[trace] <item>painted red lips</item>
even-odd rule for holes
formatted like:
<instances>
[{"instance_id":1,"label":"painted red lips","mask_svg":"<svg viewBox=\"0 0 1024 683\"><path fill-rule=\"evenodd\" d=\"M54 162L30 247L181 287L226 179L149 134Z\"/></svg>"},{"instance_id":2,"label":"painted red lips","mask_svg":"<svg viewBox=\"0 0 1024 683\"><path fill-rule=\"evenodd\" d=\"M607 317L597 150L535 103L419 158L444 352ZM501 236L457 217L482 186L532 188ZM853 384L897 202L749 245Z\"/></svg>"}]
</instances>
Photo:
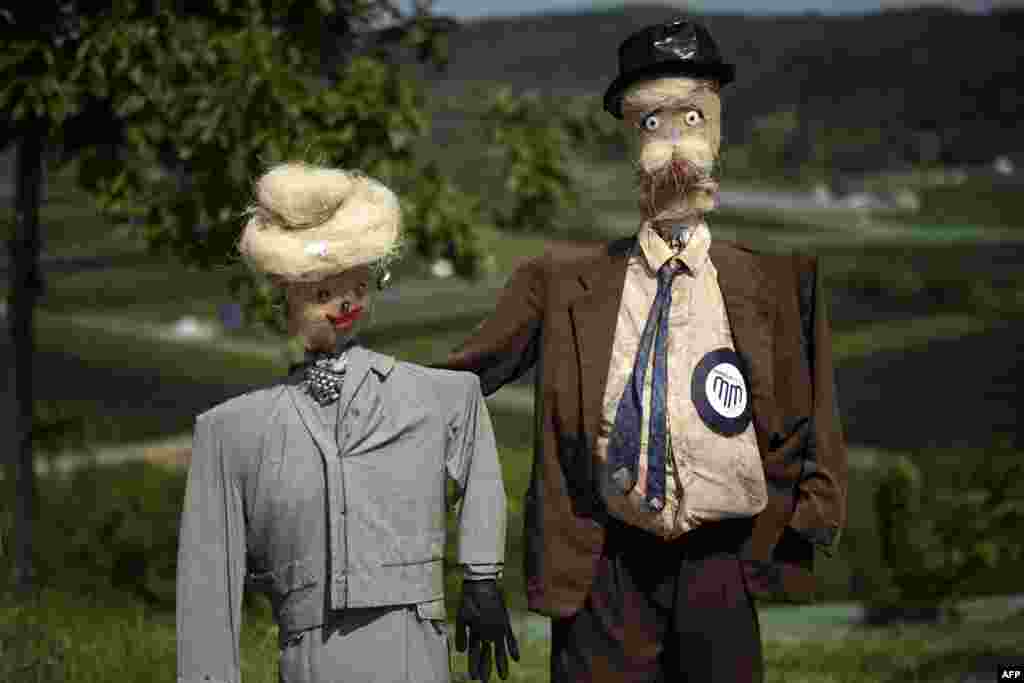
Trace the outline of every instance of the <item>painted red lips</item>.
<instances>
[{"instance_id":1,"label":"painted red lips","mask_svg":"<svg viewBox=\"0 0 1024 683\"><path fill-rule=\"evenodd\" d=\"M348 327L358 319L363 313L363 307L356 307L340 316L333 316L329 314L326 316L329 321L336 329Z\"/></svg>"}]
</instances>

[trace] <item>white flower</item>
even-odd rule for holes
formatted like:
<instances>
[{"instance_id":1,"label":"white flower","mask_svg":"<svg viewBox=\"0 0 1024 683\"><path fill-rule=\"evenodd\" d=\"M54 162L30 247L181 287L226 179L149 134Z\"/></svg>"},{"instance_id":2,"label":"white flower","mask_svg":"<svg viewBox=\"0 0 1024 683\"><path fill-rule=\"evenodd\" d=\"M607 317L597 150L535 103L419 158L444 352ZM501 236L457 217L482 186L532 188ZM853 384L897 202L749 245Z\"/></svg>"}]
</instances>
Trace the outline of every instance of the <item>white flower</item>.
<instances>
[{"instance_id":1,"label":"white flower","mask_svg":"<svg viewBox=\"0 0 1024 683\"><path fill-rule=\"evenodd\" d=\"M215 335L215 330L208 324L203 323L193 316L184 316L177 321L173 327L171 333L174 338L183 339L212 339Z\"/></svg>"},{"instance_id":2,"label":"white flower","mask_svg":"<svg viewBox=\"0 0 1024 683\"><path fill-rule=\"evenodd\" d=\"M431 272L434 277L439 278L447 278L452 276L454 272L453 264L447 259L441 258L434 262L431 267Z\"/></svg>"}]
</instances>

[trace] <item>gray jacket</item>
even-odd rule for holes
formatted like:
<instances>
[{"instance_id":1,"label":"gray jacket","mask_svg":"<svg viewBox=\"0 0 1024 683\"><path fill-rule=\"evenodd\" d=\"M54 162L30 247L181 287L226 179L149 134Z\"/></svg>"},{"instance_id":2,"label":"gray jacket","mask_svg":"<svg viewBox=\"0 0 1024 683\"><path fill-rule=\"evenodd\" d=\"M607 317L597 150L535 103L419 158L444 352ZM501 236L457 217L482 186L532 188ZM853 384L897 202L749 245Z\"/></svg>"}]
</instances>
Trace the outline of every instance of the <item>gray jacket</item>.
<instances>
[{"instance_id":1,"label":"gray jacket","mask_svg":"<svg viewBox=\"0 0 1024 683\"><path fill-rule=\"evenodd\" d=\"M178 681L221 681L235 683L239 680L239 630L243 584L268 592L282 636L324 624L329 610L435 601L443 599L446 516L446 476L455 482L461 498L457 560L460 564L498 565L504 561L506 500L491 422L476 374L426 368L353 346L339 402L335 434L293 376L282 384L248 393L219 405L197 417L180 532L177 583Z\"/></svg>"}]
</instances>

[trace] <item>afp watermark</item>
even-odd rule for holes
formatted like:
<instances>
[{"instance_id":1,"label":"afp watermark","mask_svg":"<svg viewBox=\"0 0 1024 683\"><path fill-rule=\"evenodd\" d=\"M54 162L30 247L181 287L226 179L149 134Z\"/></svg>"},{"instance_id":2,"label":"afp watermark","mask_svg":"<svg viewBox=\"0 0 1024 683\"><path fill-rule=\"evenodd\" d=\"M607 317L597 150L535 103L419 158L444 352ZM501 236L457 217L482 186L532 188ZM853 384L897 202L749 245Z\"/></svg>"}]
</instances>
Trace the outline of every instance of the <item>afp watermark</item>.
<instances>
[{"instance_id":1,"label":"afp watermark","mask_svg":"<svg viewBox=\"0 0 1024 683\"><path fill-rule=\"evenodd\" d=\"M1024 683L1024 656L1001 656L987 657L983 660L985 665L983 670L979 668L979 673L984 673L984 677L977 677L971 680L984 681L992 681L998 683Z\"/></svg>"}]
</instances>

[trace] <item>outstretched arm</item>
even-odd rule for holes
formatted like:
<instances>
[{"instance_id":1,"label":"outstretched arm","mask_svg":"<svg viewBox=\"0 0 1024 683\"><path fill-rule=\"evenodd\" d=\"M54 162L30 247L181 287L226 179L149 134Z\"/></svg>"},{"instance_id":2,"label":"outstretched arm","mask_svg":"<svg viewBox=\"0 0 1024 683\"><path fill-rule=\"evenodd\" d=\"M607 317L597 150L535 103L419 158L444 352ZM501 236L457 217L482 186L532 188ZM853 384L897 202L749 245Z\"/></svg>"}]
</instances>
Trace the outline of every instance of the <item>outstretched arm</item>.
<instances>
[{"instance_id":1,"label":"outstretched arm","mask_svg":"<svg viewBox=\"0 0 1024 683\"><path fill-rule=\"evenodd\" d=\"M540 332L543 319L544 292L544 257L537 257L517 268L503 290L494 311L461 346L454 350L440 367L473 372L479 376L484 395L490 395L506 383L516 380L536 363L540 347Z\"/></svg>"}]
</instances>

